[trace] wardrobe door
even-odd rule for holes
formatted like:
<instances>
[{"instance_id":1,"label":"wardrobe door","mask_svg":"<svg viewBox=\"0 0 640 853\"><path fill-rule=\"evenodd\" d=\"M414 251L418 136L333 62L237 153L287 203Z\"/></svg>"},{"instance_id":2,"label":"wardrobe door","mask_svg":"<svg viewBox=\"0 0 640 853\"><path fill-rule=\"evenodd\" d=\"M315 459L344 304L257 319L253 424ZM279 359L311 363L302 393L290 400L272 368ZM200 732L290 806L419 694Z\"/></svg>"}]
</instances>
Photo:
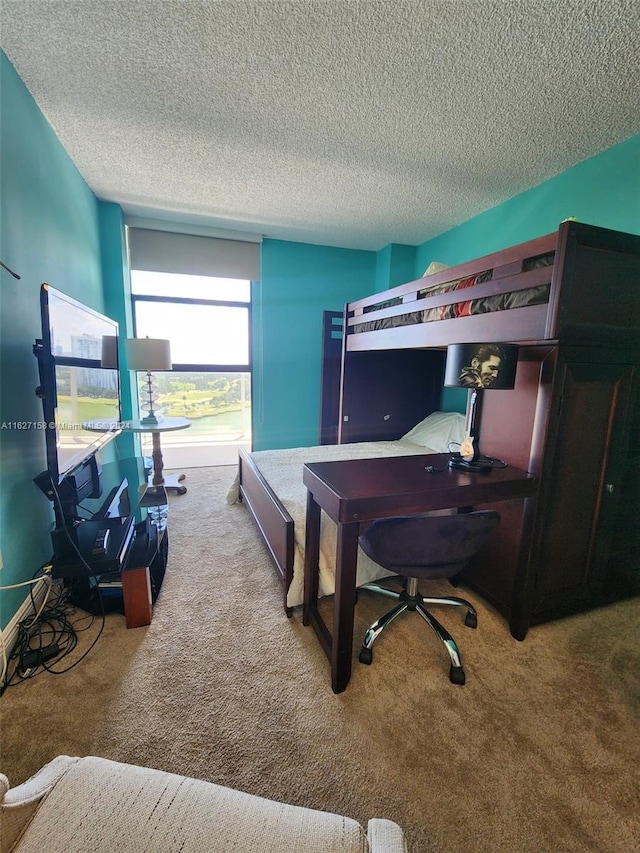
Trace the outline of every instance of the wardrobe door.
<instances>
[{"instance_id":1,"label":"wardrobe door","mask_svg":"<svg viewBox=\"0 0 640 853\"><path fill-rule=\"evenodd\" d=\"M605 590L605 600L616 600L633 595L640 595L640 369L636 365L629 405L628 434L623 436L618 448L620 452L622 470L619 478L611 486L617 495L611 526L609 547L604 574Z\"/></svg>"},{"instance_id":2,"label":"wardrobe door","mask_svg":"<svg viewBox=\"0 0 640 853\"><path fill-rule=\"evenodd\" d=\"M631 403L635 396L637 382L633 365L587 360L598 356L590 352L587 359L572 355L560 359L554 393L552 422L548 437L536 535L535 562L536 568L532 606L534 614L549 611L548 616L581 609L602 598L616 522L620 509L629 445Z\"/></svg>"}]
</instances>

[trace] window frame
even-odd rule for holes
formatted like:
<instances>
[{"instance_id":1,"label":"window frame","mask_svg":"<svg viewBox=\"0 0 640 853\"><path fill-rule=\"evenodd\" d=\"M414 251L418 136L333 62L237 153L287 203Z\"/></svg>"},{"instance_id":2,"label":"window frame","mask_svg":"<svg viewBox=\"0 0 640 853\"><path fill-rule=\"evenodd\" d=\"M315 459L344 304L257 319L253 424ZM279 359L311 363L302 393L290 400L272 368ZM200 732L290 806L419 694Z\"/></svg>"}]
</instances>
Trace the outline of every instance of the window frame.
<instances>
[{"instance_id":1,"label":"window frame","mask_svg":"<svg viewBox=\"0 0 640 853\"><path fill-rule=\"evenodd\" d=\"M247 309L248 341L248 363L230 364L213 364L173 363L172 370L178 372L245 373L253 374L252 364L253 360L252 351L252 316L251 281L249 302L243 301L194 298L196 297L177 297L146 295L131 293L132 307L133 331L134 337L137 337L137 321L136 306L138 302L172 304L184 304L198 306L242 308ZM213 279L217 276L209 276Z\"/></svg>"}]
</instances>

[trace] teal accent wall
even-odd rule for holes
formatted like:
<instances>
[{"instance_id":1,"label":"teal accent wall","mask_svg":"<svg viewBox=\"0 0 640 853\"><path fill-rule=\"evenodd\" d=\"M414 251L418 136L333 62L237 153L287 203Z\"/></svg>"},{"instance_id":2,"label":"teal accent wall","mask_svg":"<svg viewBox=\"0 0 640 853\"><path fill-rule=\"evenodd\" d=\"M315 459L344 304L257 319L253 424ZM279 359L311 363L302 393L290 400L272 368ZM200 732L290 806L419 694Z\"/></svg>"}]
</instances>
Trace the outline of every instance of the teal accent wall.
<instances>
[{"instance_id":1,"label":"teal accent wall","mask_svg":"<svg viewBox=\"0 0 640 853\"><path fill-rule=\"evenodd\" d=\"M131 282L123 211L118 204L105 202L98 202L102 269L105 298L105 313L119 323L119 361L121 365L126 364L124 344L125 338L133 336L133 311L131 297ZM138 416L135 379L135 374L126 369L120 371L121 415L123 421ZM139 435L123 431L116 440L118 453L122 460L131 460L141 455L141 444ZM137 464L132 467L123 465L122 475L132 483L139 479L139 470Z\"/></svg>"},{"instance_id":2,"label":"teal accent wall","mask_svg":"<svg viewBox=\"0 0 640 853\"><path fill-rule=\"evenodd\" d=\"M343 310L345 301L362 297L374 292L376 257L374 252L336 248L266 239L262 245L261 268L262 282L253 286L253 358L254 362L253 407L254 450L315 445L319 439L321 338L323 310Z\"/></svg>"},{"instance_id":3,"label":"teal accent wall","mask_svg":"<svg viewBox=\"0 0 640 853\"><path fill-rule=\"evenodd\" d=\"M376 259L375 292L407 282L414 278L416 247L402 244L390 244L377 252Z\"/></svg>"},{"instance_id":4,"label":"teal accent wall","mask_svg":"<svg viewBox=\"0 0 640 853\"><path fill-rule=\"evenodd\" d=\"M27 580L51 556L50 532L52 519L52 506L31 480L46 467L44 434L38 429L19 430L8 427L13 422L40 423L43 419L42 405L34 392L39 380L36 360L31 351L35 339L41 336L39 304L40 284L46 282L99 311L104 311L101 264L98 203L5 55L0 51L0 258L22 277L19 281L0 268L0 418L5 428L0 430L0 544L4 565L0 578L0 586ZM4 627L28 593L25 588L0 592L0 624Z\"/></svg>"},{"instance_id":5,"label":"teal accent wall","mask_svg":"<svg viewBox=\"0 0 640 853\"><path fill-rule=\"evenodd\" d=\"M452 266L555 231L562 220L572 216L585 223L632 233L640 233L640 134L586 161L435 238L420 245L415 252L416 263L412 277L419 278L432 260ZM464 412L466 408L466 391L444 387L441 404L443 410Z\"/></svg>"},{"instance_id":6,"label":"teal accent wall","mask_svg":"<svg viewBox=\"0 0 640 853\"><path fill-rule=\"evenodd\" d=\"M555 231L563 220L572 216L584 223L640 235L640 134L629 139L482 214L419 246L416 252L415 277L420 277L431 261L454 265Z\"/></svg>"}]
</instances>

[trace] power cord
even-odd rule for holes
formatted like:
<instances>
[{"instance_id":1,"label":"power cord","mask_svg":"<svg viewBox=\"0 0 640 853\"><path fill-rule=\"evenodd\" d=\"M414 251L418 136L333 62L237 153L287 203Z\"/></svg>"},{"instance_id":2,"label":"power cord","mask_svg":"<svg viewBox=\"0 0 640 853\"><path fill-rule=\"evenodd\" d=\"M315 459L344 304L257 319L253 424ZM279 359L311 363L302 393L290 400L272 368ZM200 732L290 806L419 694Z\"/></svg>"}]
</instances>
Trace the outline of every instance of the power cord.
<instances>
[{"instance_id":1,"label":"power cord","mask_svg":"<svg viewBox=\"0 0 640 853\"><path fill-rule=\"evenodd\" d=\"M19 623L17 640L7 663L7 667L0 690L0 695L6 689L34 677L41 672L47 671L53 674L61 674L68 671L82 661L94 645L100 635L101 631L81 657L62 669L56 668L56 664L74 650L78 643L78 634L89 629L95 620L95 616L84 613L73 618L79 612L69 604L67 590L60 584L51 584L55 593L50 594L49 605L39 613L37 620L33 615Z\"/></svg>"},{"instance_id":2,"label":"power cord","mask_svg":"<svg viewBox=\"0 0 640 853\"><path fill-rule=\"evenodd\" d=\"M491 465L491 467L500 468L504 468L508 467L508 463L506 461L490 457L484 456L480 456L480 463Z\"/></svg>"},{"instance_id":3,"label":"power cord","mask_svg":"<svg viewBox=\"0 0 640 853\"><path fill-rule=\"evenodd\" d=\"M493 468L504 468L508 467L508 463L506 461L482 455L478 460L479 464ZM450 466L448 461L444 466L438 467L431 465L425 466L425 471L430 474L439 473L449 470ZM458 457L461 454L451 449L453 446L462 446L457 442L450 442L448 446L449 461Z\"/></svg>"},{"instance_id":4,"label":"power cord","mask_svg":"<svg viewBox=\"0 0 640 853\"><path fill-rule=\"evenodd\" d=\"M435 473L440 473L445 471L449 468L448 464L444 466L439 468L431 465L425 466L425 471L430 474Z\"/></svg>"},{"instance_id":5,"label":"power cord","mask_svg":"<svg viewBox=\"0 0 640 853\"><path fill-rule=\"evenodd\" d=\"M55 668L57 664L74 650L78 643L78 633L89 629L95 620L95 615L85 614L74 622L70 618L76 610L68 600L69 591L59 584L57 597L48 607L53 581L49 574L49 589L40 610L36 608L32 590L31 596L34 613L18 624L18 637L9 657L2 642L3 671L0 686L0 696L9 687L45 671L55 675L64 674L79 664L94 647L104 630L106 622L104 602L97 577L93 569L84 558L69 530L65 526L64 530L70 545L94 582L100 609L101 622L96 636L81 656L63 669ZM51 489L61 517L65 517L63 507L56 485L51 481ZM39 576L15 586L33 585L46 575L44 568L51 569L51 564L38 570ZM9 672L13 661L13 672ZM80 627L88 619L88 624Z\"/></svg>"},{"instance_id":6,"label":"power cord","mask_svg":"<svg viewBox=\"0 0 640 853\"><path fill-rule=\"evenodd\" d=\"M48 565L41 568L36 576L29 580L20 583L0 586L0 590L5 590L18 588L26 586L30 586L30 595L32 607L36 611L36 604L33 592L33 587L44 580L48 583L47 590L39 609L30 618L35 621L39 618L45 607L51 591L52 581L50 575L46 572L52 568ZM1 686L4 682L7 673L9 662L7 655L4 638L0 631L0 643L2 658L2 675L0 679L0 696L1 694Z\"/></svg>"}]
</instances>

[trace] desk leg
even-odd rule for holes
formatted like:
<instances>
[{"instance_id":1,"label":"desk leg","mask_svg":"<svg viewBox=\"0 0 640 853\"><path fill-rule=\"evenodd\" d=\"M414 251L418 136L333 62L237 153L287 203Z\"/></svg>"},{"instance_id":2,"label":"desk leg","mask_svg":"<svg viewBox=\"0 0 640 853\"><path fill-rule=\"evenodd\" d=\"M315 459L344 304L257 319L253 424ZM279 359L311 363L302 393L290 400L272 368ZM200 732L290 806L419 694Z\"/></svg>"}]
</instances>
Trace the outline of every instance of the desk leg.
<instances>
[{"instance_id":1,"label":"desk leg","mask_svg":"<svg viewBox=\"0 0 640 853\"><path fill-rule=\"evenodd\" d=\"M319 583L319 551L321 511L312 494L308 491L306 513L303 624L312 626L331 665L332 688L335 694L343 692L349 682L351 674L354 612L356 600L356 570L359 523L337 524L337 534L333 634L328 628L317 608Z\"/></svg>"},{"instance_id":2,"label":"desk leg","mask_svg":"<svg viewBox=\"0 0 640 853\"><path fill-rule=\"evenodd\" d=\"M308 626L311 622L312 611L317 613L317 605L319 582L319 554L321 510L309 490L307 494L305 540L304 588L303 609L303 625Z\"/></svg>"},{"instance_id":3,"label":"desk leg","mask_svg":"<svg viewBox=\"0 0 640 853\"><path fill-rule=\"evenodd\" d=\"M340 693L344 691L350 679L352 666L352 656L354 613L356 601L356 571L358 538L360 526L358 522L357 523L338 524L334 608L334 618L333 639L331 651L331 664L332 688L334 693Z\"/></svg>"},{"instance_id":4,"label":"desk leg","mask_svg":"<svg viewBox=\"0 0 640 853\"><path fill-rule=\"evenodd\" d=\"M520 538L520 550L513 588L510 617L509 622L511 635L518 641L524 640L531 623L531 616L533 589L535 577L534 567L529 552L533 534L533 526L536 504L536 496L524 499L523 507L523 517Z\"/></svg>"}]
</instances>

